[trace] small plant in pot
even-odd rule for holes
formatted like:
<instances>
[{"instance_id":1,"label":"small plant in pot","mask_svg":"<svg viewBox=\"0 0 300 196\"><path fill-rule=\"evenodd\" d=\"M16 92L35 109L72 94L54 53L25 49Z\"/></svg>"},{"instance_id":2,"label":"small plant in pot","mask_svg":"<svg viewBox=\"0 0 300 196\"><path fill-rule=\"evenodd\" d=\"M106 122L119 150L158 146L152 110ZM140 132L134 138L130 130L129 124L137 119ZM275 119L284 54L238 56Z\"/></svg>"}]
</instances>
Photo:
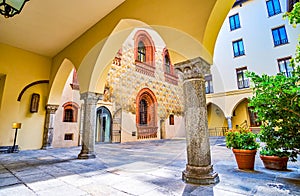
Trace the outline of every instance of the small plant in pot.
<instances>
[{"instance_id":1,"label":"small plant in pot","mask_svg":"<svg viewBox=\"0 0 300 196\"><path fill-rule=\"evenodd\" d=\"M227 148L233 149L232 150L235 156L237 164L238 164L238 168L244 170L254 170L255 157L258 147L259 149L259 144L256 140L257 136L256 134L252 133L250 129L246 129L240 128L237 130L231 130L226 133L226 137L225 138Z\"/></svg>"}]
</instances>

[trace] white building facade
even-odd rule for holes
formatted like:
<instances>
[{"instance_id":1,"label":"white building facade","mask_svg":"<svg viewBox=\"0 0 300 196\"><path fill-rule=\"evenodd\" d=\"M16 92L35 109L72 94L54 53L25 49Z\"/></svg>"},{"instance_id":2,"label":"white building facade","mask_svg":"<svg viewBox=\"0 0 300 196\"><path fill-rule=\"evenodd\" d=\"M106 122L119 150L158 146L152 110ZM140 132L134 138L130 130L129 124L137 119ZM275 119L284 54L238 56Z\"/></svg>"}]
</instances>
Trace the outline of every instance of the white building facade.
<instances>
[{"instance_id":1,"label":"white building facade","mask_svg":"<svg viewBox=\"0 0 300 196\"><path fill-rule=\"evenodd\" d=\"M227 16L222 26L217 39L215 47L214 60L211 70L212 75L206 78L207 89L208 117L210 130L215 130L226 127L230 129L235 129L238 125L245 124L254 129L260 125L255 120L255 114L251 113L248 107L248 98L252 96L251 82L245 75L245 71L252 71L261 74L275 75L280 72L285 72L288 77L292 69L289 65L289 60L295 55L295 51L300 30L299 27L295 28L290 25L287 19L283 19L284 13L291 10L293 4L298 1L280 0L237 0L235 4Z\"/></svg>"}]
</instances>

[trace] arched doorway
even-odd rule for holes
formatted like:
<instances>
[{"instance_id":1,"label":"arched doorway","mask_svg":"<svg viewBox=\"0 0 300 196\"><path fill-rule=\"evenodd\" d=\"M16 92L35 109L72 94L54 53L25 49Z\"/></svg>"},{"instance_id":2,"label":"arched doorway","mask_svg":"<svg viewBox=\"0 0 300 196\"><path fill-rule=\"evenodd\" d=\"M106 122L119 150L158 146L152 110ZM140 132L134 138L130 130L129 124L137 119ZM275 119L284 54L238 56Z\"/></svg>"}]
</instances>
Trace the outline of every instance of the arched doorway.
<instances>
[{"instance_id":1,"label":"arched doorway","mask_svg":"<svg viewBox=\"0 0 300 196\"><path fill-rule=\"evenodd\" d=\"M96 137L96 142L111 142L112 140L112 125L112 120L110 111L106 108L106 107L102 106L97 109L97 129L95 139Z\"/></svg>"},{"instance_id":2,"label":"arched doorway","mask_svg":"<svg viewBox=\"0 0 300 196\"><path fill-rule=\"evenodd\" d=\"M154 94L150 89L146 88L143 88L138 94L136 101L137 107L136 116L136 120L138 135L137 133L138 139L144 139L157 138L157 128L158 130L157 123L157 102L156 98Z\"/></svg>"}]
</instances>

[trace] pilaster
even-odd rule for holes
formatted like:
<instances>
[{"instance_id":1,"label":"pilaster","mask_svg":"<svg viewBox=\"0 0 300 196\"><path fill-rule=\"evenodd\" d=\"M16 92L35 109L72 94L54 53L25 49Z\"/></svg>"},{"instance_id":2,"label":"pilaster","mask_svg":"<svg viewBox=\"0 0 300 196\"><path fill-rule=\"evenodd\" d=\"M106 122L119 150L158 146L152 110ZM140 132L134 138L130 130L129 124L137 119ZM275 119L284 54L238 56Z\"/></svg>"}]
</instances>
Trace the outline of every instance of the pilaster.
<instances>
[{"instance_id":1,"label":"pilaster","mask_svg":"<svg viewBox=\"0 0 300 196\"><path fill-rule=\"evenodd\" d=\"M42 149L47 149L52 148L52 144L53 138L54 128L55 114L59 106L60 105L57 105L47 104L45 108L46 110L45 122L44 127L43 142Z\"/></svg>"}]
</instances>

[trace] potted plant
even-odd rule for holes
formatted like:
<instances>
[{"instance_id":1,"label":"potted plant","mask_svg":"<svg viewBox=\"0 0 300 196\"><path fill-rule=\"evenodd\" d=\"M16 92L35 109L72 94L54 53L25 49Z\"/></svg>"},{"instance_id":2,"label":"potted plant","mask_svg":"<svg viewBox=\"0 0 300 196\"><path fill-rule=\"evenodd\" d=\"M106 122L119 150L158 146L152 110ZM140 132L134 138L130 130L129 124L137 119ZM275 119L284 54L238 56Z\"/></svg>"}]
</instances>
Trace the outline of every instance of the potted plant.
<instances>
[{"instance_id":1,"label":"potted plant","mask_svg":"<svg viewBox=\"0 0 300 196\"><path fill-rule=\"evenodd\" d=\"M239 169L246 170L254 170L255 157L258 147L259 149L259 144L256 140L257 136L256 134L252 133L250 129L244 129L240 127L239 128L238 130L231 130L226 133L226 135L225 139L227 148L233 149L232 150L235 156L237 164Z\"/></svg>"},{"instance_id":2,"label":"potted plant","mask_svg":"<svg viewBox=\"0 0 300 196\"><path fill-rule=\"evenodd\" d=\"M253 106L258 118L257 120L262 122L261 131L259 135L260 140L265 143L265 145L260 152L261 158L266 168L270 169L285 170L287 169L287 160L296 161L299 153L300 145L300 84L300 66L295 65L300 62L300 44L298 44L295 57L291 61L290 65L294 70L290 73L280 73L274 76L264 75L260 76L252 72L247 74L254 84L254 95L250 100L250 106ZM300 4L299 2L294 5L294 9L290 13L286 13L284 17L288 17L290 23L295 27L300 23Z\"/></svg>"},{"instance_id":3,"label":"potted plant","mask_svg":"<svg viewBox=\"0 0 300 196\"><path fill-rule=\"evenodd\" d=\"M258 118L257 120L262 122L261 130L258 136L261 141L265 143L266 146L260 151L261 157L264 163L265 167L269 169L286 170L288 158L292 161L296 161L300 146L300 135L299 133L300 127L300 67L295 68L290 77L285 76L282 72L274 76L269 76L264 74L260 76L252 72L247 74L252 80L254 84L254 95L250 100L249 105L254 107L253 111L257 113ZM276 160L279 160L278 165ZM271 157L265 157L267 156L273 156Z\"/></svg>"}]
</instances>

